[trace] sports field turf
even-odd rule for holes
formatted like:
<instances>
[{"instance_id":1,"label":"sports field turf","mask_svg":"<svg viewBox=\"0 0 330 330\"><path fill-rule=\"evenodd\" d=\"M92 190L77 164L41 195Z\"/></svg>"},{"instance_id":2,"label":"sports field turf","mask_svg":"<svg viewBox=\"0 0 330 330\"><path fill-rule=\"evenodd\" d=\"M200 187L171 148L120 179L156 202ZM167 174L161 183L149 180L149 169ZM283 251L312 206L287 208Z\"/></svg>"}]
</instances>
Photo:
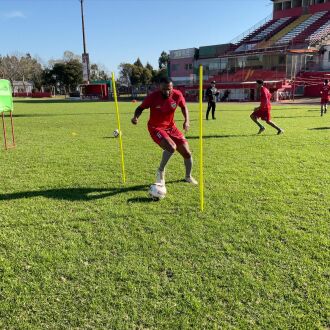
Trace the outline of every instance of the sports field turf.
<instances>
[{"instance_id":1,"label":"sports field turf","mask_svg":"<svg viewBox=\"0 0 330 330\"><path fill-rule=\"evenodd\" d=\"M177 154L170 161L166 173L168 195L162 202L152 202L147 193L149 185L153 183L161 152L150 138L146 128L148 110L143 113L138 126L129 123L137 104L120 102L127 182L122 185L118 140L112 137L112 131L117 128L114 105L110 103L20 100L15 103L16 150L0 151L1 167L0 202L0 329L330 329L329 302L330 156L330 113L320 118L318 105L304 106L300 105L273 106L273 120L286 130L284 135L277 136L275 130L270 127L260 136L256 135L257 129L248 116L256 103L218 104L217 120L204 123L205 212L199 212L199 189L183 182L184 169L182 158ZM198 104L190 104L191 130L187 136L194 156L194 177L199 178ZM178 109L176 118L178 126L182 126L182 115Z\"/></svg>"}]
</instances>

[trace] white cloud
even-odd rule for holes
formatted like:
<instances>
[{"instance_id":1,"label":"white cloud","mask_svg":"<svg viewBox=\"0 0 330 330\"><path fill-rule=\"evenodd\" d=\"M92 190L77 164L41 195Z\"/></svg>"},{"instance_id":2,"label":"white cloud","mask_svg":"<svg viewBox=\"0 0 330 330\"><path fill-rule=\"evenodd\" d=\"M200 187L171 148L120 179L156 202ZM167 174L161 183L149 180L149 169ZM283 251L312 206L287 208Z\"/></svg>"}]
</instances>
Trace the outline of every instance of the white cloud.
<instances>
[{"instance_id":1,"label":"white cloud","mask_svg":"<svg viewBox=\"0 0 330 330\"><path fill-rule=\"evenodd\" d=\"M4 14L4 17L8 19L17 18L24 18L26 17L23 12L19 11L10 11L12 12L8 12Z\"/></svg>"}]
</instances>

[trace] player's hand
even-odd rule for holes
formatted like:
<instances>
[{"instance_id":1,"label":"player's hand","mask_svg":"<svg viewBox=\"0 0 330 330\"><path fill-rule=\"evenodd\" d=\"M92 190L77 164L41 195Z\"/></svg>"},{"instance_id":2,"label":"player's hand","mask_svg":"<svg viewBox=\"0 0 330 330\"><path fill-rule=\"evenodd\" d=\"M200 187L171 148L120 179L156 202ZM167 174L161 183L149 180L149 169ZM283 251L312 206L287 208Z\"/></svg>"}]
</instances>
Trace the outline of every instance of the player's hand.
<instances>
[{"instance_id":1,"label":"player's hand","mask_svg":"<svg viewBox=\"0 0 330 330\"><path fill-rule=\"evenodd\" d=\"M184 131L186 131L186 133L189 129L190 125L189 121L184 121L183 126Z\"/></svg>"},{"instance_id":2,"label":"player's hand","mask_svg":"<svg viewBox=\"0 0 330 330\"><path fill-rule=\"evenodd\" d=\"M138 121L138 118L137 117L133 117L131 120L132 124L137 125Z\"/></svg>"}]
</instances>

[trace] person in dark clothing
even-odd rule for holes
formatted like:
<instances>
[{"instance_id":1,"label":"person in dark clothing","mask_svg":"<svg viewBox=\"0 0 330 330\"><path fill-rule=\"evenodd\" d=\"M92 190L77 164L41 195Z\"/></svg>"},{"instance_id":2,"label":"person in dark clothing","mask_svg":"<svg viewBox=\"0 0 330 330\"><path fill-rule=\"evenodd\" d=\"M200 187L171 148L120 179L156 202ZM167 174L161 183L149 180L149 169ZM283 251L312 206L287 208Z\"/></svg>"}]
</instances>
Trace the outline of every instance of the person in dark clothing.
<instances>
[{"instance_id":1,"label":"person in dark clothing","mask_svg":"<svg viewBox=\"0 0 330 330\"><path fill-rule=\"evenodd\" d=\"M212 119L216 119L215 117L215 113L217 97L219 95L219 91L217 90L215 86L216 82L212 80L211 85L206 91L206 95L205 93L208 102L208 106L206 116L207 121L208 119L209 113L212 108Z\"/></svg>"},{"instance_id":2,"label":"person in dark clothing","mask_svg":"<svg viewBox=\"0 0 330 330\"><path fill-rule=\"evenodd\" d=\"M225 90L224 94L221 98L222 103L223 102L227 101L228 97L229 99L230 91L229 90Z\"/></svg>"}]
</instances>

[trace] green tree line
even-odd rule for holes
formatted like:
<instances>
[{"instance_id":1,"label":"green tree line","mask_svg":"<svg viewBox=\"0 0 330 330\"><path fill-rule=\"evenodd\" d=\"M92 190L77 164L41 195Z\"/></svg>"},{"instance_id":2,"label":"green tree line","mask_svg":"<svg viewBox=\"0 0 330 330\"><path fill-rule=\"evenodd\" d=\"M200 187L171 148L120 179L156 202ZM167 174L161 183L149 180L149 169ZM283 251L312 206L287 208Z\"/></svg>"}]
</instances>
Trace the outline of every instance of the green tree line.
<instances>
[{"instance_id":1,"label":"green tree line","mask_svg":"<svg viewBox=\"0 0 330 330\"><path fill-rule=\"evenodd\" d=\"M11 81L32 81L35 88L39 90L43 87L56 86L56 88L62 92L71 92L76 90L77 86L83 82L83 78L81 57L70 51L65 51L61 59L49 60L46 65L39 57L32 57L29 53L25 54L16 54L0 56L0 79L7 79ZM128 63L121 63L119 66L119 76L117 80L119 85L130 86L134 86L150 84L158 81L160 77L167 74L168 54L163 51L158 59L159 67L155 70L148 62L144 67L139 58L132 64ZM110 80L110 75L103 65L92 63L90 66L90 80Z\"/></svg>"}]
</instances>

